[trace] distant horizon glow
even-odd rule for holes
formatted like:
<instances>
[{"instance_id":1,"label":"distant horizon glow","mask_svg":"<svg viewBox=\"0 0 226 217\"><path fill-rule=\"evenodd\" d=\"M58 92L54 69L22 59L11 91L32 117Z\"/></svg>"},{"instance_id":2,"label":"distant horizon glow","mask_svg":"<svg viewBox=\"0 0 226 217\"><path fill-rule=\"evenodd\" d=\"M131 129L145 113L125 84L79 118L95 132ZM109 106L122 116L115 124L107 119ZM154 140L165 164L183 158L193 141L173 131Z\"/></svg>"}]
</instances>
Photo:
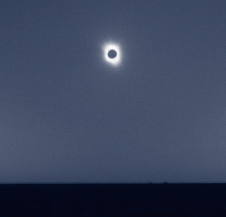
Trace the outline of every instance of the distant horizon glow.
<instances>
[{"instance_id":1,"label":"distant horizon glow","mask_svg":"<svg viewBox=\"0 0 226 217\"><path fill-rule=\"evenodd\" d=\"M103 47L104 57L105 61L113 66L117 67L118 66L121 64L121 50L119 45L115 43L111 43L113 42L109 43L106 43ZM108 56L108 52L111 50L115 50L117 52L117 56L114 58L109 58Z\"/></svg>"}]
</instances>

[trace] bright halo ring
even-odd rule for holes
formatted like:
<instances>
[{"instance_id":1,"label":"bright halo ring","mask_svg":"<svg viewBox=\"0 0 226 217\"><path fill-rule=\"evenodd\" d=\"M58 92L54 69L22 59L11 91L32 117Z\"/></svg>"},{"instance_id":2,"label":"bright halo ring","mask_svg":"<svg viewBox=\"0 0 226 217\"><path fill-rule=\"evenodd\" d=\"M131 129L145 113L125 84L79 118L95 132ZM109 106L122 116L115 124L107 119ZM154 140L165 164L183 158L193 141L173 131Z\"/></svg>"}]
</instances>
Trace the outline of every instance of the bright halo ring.
<instances>
[{"instance_id":1,"label":"bright halo ring","mask_svg":"<svg viewBox=\"0 0 226 217\"><path fill-rule=\"evenodd\" d=\"M112 43L108 43L103 46L104 57L105 61L112 65L113 66L119 66L121 62L121 53L120 46L118 44ZM117 55L113 58L111 58L108 56L108 52L111 50L114 50L115 51Z\"/></svg>"}]
</instances>

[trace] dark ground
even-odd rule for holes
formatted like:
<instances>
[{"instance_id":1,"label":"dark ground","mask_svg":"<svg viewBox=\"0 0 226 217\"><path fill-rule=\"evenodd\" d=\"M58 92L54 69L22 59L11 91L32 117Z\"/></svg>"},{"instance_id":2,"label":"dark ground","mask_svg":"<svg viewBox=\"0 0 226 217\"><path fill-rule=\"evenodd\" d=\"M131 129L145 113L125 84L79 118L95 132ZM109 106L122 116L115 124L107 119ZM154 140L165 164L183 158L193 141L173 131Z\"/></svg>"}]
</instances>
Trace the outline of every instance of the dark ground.
<instances>
[{"instance_id":1,"label":"dark ground","mask_svg":"<svg viewBox=\"0 0 226 217\"><path fill-rule=\"evenodd\" d=\"M96 216L101 217L106 216L113 217L140 216L138 217L146 216L155 217L159 216L170 217L209 217L226 216L226 184L17 184L9 184L7 185L0 185L0 217L19 216L27 217L40 216L46 216L50 217L57 216Z\"/></svg>"}]
</instances>

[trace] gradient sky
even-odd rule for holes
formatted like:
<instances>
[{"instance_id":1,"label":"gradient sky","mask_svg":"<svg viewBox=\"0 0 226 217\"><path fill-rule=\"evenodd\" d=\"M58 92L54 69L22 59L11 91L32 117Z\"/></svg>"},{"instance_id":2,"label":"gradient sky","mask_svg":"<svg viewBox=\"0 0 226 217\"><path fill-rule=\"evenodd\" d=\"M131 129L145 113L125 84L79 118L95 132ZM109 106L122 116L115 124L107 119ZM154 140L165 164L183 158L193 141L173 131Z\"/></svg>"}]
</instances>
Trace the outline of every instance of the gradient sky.
<instances>
[{"instance_id":1,"label":"gradient sky","mask_svg":"<svg viewBox=\"0 0 226 217\"><path fill-rule=\"evenodd\" d=\"M108 0L47 0L30 1L0 0L0 183L99 183L218 182L226 182L226 0ZM110 41L118 43L122 51L122 61L120 67L113 67L105 61L102 49L103 45Z\"/></svg>"}]
</instances>

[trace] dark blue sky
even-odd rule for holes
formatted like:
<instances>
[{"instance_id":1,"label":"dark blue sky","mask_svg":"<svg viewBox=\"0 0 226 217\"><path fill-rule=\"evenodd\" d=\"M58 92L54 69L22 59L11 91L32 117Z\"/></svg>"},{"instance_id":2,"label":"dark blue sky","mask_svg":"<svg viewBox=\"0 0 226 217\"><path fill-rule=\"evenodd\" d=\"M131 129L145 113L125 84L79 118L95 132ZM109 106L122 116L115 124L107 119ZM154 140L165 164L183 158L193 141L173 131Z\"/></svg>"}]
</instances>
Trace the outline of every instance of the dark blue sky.
<instances>
[{"instance_id":1,"label":"dark blue sky","mask_svg":"<svg viewBox=\"0 0 226 217\"><path fill-rule=\"evenodd\" d=\"M134 0L94 1L50 0L28 1L0 0L0 7L0 179L1 183L24 182L28 183L41 182L87 183L176 182L226 182L226 25L226 0ZM122 61L120 67L113 67L104 60L102 46L109 41L119 43L122 53Z\"/></svg>"}]
</instances>

